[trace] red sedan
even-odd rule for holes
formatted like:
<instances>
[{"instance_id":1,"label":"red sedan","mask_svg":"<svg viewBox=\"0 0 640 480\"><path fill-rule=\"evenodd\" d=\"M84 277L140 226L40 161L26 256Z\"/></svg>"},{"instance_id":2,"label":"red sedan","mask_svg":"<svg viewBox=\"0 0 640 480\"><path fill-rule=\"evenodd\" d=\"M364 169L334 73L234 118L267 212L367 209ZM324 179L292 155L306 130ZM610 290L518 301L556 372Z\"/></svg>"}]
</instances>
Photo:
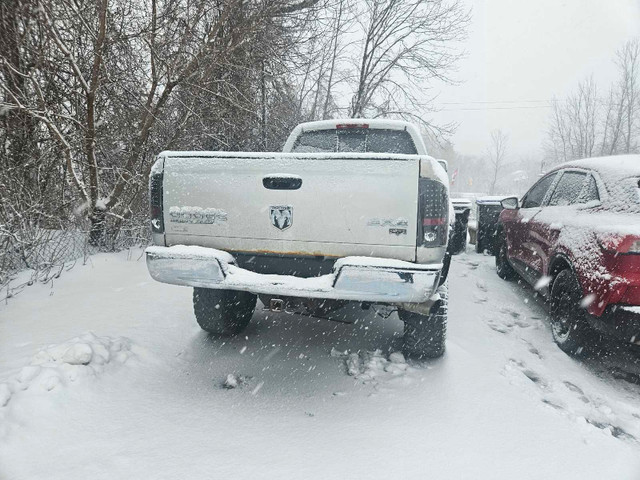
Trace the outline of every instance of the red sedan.
<instances>
[{"instance_id":1,"label":"red sedan","mask_svg":"<svg viewBox=\"0 0 640 480\"><path fill-rule=\"evenodd\" d=\"M640 346L640 155L623 156L594 158L569 162L559 166L536 182L520 201L515 197L505 198L499 224L496 252L496 266L499 277L510 279L519 275L550 300L551 309L550 320L555 341L566 353L579 354L605 333Z\"/></svg>"}]
</instances>

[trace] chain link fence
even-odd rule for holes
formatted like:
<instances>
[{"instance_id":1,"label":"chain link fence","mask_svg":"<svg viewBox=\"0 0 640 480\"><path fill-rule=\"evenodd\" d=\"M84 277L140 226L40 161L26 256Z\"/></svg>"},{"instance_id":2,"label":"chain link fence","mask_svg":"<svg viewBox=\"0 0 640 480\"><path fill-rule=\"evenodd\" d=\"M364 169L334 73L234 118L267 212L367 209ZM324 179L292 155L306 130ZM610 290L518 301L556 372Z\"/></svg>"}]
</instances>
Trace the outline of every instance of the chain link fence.
<instances>
[{"instance_id":1,"label":"chain link fence","mask_svg":"<svg viewBox=\"0 0 640 480\"><path fill-rule=\"evenodd\" d=\"M120 227L117 232L109 237L105 245L99 248L91 245L89 241L90 223L85 220L76 220L58 229L35 227L22 228L18 231L7 233L6 230L0 232L0 301L5 301L36 282L46 283L58 277L65 271L69 270L79 263L84 264L90 256L100 251L116 251L139 246L145 246L151 241L147 218L141 215L126 220Z\"/></svg>"}]
</instances>

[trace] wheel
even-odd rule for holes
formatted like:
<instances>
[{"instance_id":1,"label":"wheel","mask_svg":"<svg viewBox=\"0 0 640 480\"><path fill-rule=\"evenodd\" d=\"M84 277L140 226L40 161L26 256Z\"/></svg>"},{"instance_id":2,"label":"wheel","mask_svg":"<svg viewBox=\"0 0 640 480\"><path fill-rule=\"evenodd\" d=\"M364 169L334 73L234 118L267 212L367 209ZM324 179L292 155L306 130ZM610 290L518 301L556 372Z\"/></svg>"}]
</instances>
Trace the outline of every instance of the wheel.
<instances>
[{"instance_id":1,"label":"wheel","mask_svg":"<svg viewBox=\"0 0 640 480\"><path fill-rule=\"evenodd\" d=\"M460 247L459 242L459 238L457 234L453 233L450 238L448 247L448 251L453 255L457 255L459 252Z\"/></svg>"},{"instance_id":2,"label":"wheel","mask_svg":"<svg viewBox=\"0 0 640 480\"><path fill-rule=\"evenodd\" d=\"M510 264L508 260L506 239L503 237L499 244L496 254L496 271L499 277L505 280L512 280L517 277L517 273Z\"/></svg>"},{"instance_id":3,"label":"wheel","mask_svg":"<svg viewBox=\"0 0 640 480\"><path fill-rule=\"evenodd\" d=\"M220 336L231 336L236 335L245 329L251 320L256 304L256 295L246 292L227 290L218 290L202 288L194 288L193 297L194 312L198 323L202 329L209 333Z\"/></svg>"},{"instance_id":4,"label":"wheel","mask_svg":"<svg viewBox=\"0 0 640 480\"><path fill-rule=\"evenodd\" d=\"M446 283L438 288L441 299L434 307L429 315L424 315L403 310L399 311L399 315L404 324L403 352L406 356L419 359L441 357L445 351L445 345L448 310L448 289Z\"/></svg>"},{"instance_id":5,"label":"wheel","mask_svg":"<svg viewBox=\"0 0 640 480\"><path fill-rule=\"evenodd\" d=\"M583 297L583 291L576 277L570 269L565 269L558 273L553 282L550 295L551 303L550 321L554 340L561 349L571 355L580 355L591 349L596 345L600 343L597 334L587 323L585 310L580 304Z\"/></svg>"}]
</instances>

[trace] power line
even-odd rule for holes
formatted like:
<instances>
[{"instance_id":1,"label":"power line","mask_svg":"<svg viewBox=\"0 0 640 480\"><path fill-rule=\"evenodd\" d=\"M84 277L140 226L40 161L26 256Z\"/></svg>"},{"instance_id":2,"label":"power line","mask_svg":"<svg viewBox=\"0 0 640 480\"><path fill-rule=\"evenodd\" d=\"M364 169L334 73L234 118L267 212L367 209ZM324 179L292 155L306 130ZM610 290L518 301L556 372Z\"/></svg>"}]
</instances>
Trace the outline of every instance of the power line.
<instances>
[{"instance_id":1,"label":"power line","mask_svg":"<svg viewBox=\"0 0 640 480\"><path fill-rule=\"evenodd\" d=\"M440 112L455 111L475 111L498 110L512 110L529 109L550 108L554 107L551 105L537 105L533 106L522 106L500 107L468 108L461 108L445 109L439 110Z\"/></svg>"},{"instance_id":2,"label":"power line","mask_svg":"<svg viewBox=\"0 0 640 480\"><path fill-rule=\"evenodd\" d=\"M446 105L455 105L478 104L499 104L522 103L551 103L553 100L515 100L493 101L477 101L455 102L440 102L441 104Z\"/></svg>"}]
</instances>

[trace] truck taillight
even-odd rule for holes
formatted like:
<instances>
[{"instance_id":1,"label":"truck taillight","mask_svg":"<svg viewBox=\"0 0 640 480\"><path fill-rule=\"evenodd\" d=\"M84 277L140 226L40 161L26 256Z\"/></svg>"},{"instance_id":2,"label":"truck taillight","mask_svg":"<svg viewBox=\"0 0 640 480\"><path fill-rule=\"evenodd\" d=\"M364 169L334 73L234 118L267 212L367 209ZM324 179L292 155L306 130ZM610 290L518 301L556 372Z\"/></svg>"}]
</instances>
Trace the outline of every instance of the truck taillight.
<instances>
[{"instance_id":1,"label":"truck taillight","mask_svg":"<svg viewBox=\"0 0 640 480\"><path fill-rule=\"evenodd\" d=\"M163 206L163 169L164 159L160 157L152 167L149 179L149 195L150 207L151 227L153 233L164 233Z\"/></svg>"},{"instance_id":2,"label":"truck taillight","mask_svg":"<svg viewBox=\"0 0 640 480\"><path fill-rule=\"evenodd\" d=\"M427 178L419 178L417 246L433 247L447 245L448 229L448 217L449 209L448 194L446 186L435 180Z\"/></svg>"}]
</instances>

